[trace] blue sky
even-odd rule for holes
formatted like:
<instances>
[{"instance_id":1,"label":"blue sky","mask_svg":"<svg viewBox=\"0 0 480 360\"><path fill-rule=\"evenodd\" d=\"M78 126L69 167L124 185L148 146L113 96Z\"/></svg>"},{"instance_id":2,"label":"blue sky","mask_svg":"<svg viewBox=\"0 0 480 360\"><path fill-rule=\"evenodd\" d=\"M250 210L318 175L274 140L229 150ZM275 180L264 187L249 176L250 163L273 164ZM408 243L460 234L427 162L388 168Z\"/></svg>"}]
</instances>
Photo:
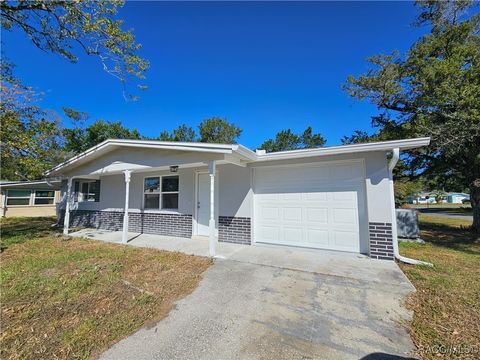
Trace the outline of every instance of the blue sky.
<instances>
[{"instance_id":1,"label":"blue sky","mask_svg":"<svg viewBox=\"0 0 480 360\"><path fill-rule=\"evenodd\" d=\"M363 2L243 3L128 2L118 15L125 20L126 27L133 28L137 39L143 46L141 54L152 63L145 82L149 87L138 102L125 102L119 82L102 70L98 59L81 55L78 63L72 64L60 57L37 50L20 32L2 33L3 51L17 65L16 73L29 85L45 93L40 106L60 112L63 105L90 113L91 121L98 119L121 121L124 126L137 128L143 135L156 136L163 130L171 130L183 122L195 127L202 119L212 116L226 117L244 130L239 142L253 148L282 129L289 128L298 132L309 126L326 137L328 146L338 144L342 136L351 134L356 128L371 131L370 116L376 113L375 107L351 98L341 88L349 74L360 74L368 69L365 59L370 55L389 52L395 48L403 52L427 30L410 26L417 12L412 2Z\"/></svg>"}]
</instances>

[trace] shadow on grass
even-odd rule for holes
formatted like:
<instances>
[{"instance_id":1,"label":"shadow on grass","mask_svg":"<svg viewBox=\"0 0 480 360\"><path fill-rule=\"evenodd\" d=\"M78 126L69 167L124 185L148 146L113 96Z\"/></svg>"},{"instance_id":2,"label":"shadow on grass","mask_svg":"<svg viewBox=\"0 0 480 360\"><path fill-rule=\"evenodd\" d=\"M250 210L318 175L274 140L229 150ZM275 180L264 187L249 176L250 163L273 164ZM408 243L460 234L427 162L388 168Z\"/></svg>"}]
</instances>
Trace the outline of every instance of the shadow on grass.
<instances>
[{"instance_id":1,"label":"shadow on grass","mask_svg":"<svg viewBox=\"0 0 480 360\"><path fill-rule=\"evenodd\" d=\"M418 211L422 213L429 214L436 214L438 213L455 215L472 216L473 212L471 207L461 207L453 208L443 207L445 208L439 207L432 207L428 208L417 208Z\"/></svg>"},{"instance_id":2,"label":"shadow on grass","mask_svg":"<svg viewBox=\"0 0 480 360\"><path fill-rule=\"evenodd\" d=\"M442 224L425 221L421 221L420 224L421 234L421 238L425 241L435 245L440 246L473 254L479 254L479 242L480 239L479 234L475 234L466 226L454 226L446 224Z\"/></svg>"},{"instance_id":3,"label":"shadow on grass","mask_svg":"<svg viewBox=\"0 0 480 360\"><path fill-rule=\"evenodd\" d=\"M11 245L26 242L26 241L45 236L59 234L61 230L60 228L56 226L56 217L41 217L29 218L19 217L17 218L10 218L2 219L0 225L1 236L0 245L0 251L3 251Z\"/></svg>"}]
</instances>

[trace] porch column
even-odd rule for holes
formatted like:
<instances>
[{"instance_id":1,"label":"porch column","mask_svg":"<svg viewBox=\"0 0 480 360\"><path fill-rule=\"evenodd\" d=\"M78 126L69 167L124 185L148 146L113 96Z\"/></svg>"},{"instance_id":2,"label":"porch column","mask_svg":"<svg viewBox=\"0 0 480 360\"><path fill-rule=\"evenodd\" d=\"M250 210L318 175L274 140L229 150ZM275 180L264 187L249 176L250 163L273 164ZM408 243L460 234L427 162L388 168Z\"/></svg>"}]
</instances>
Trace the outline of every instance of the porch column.
<instances>
[{"instance_id":1,"label":"porch column","mask_svg":"<svg viewBox=\"0 0 480 360\"><path fill-rule=\"evenodd\" d=\"M124 173L125 179L125 207L124 211L123 228L122 239L122 243L127 243L128 239L128 231L129 209L129 192L130 178L131 172L130 170L126 170L122 173Z\"/></svg>"},{"instance_id":2,"label":"porch column","mask_svg":"<svg viewBox=\"0 0 480 360\"><path fill-rule=\"evenodd\" d=\"M214 214L215 206L214 207L215 201L214 197L215 191L214 186L215 182L215 178L216 164L214 160L209 163L210 187L210 208L209 231L209 255L214 258L215 254L216 240L215 235L215 218Z\"/></svg>"},{"instance_id":3,"label":"porch column","mask_svg":"<svg viewBox=\"0 0 480 360\"><path fill-rule=\"evenodd\" d=\"M72 183L73 179L74 178L70 177L67 182L67 191L65 205L64 225L63 232L64 235L68 235L69 227L70 210L71 196Z\"/></svg>"}]
</instances>

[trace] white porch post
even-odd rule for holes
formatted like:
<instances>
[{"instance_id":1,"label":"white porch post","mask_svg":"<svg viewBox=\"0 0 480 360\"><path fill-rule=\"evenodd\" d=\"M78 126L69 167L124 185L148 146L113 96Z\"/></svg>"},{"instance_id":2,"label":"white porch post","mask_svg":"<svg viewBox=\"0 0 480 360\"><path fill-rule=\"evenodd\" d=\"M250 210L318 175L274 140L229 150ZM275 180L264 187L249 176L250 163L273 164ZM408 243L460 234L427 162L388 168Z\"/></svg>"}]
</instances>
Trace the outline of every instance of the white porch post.
<instances>
[{"instance_id":1,"label":"white porch post","mask_svg":"<svg viewBox=\"0 0 480 360\"><path fill-rule=\"evenodd\" d=\"M122 239L122 243L127 243L128 239L128 230L129 208L129 192L130 178L131 172L130 170L126 170L122 173L124 173L125 179L125 207L124 211L123 228Z\"/></svg>"},{"instance_id":2,"label":"white porch post","mask_svg":"<svg viewBox=\"0 0 480 360\"><path fill-rule=\"evenodd\" d=\"M71 198L72 183L73 179L71 176L69 179L68 177L67 187L67 191L65 205L64 225L63 232L64 235L68 235L69 227L70 210Z\"/></svg>"},{"instance_id":3,"label":"white porch post","mask_svg":"<svg viewBox=\"0 0 480 360\"><path fill-rule=\"evenodd\" d=\"M215 218L214 214L215 206L214 207L215 201L214 195L215 193L215 180L216 164L214 160L209 163L210 187L210 208L209 231L209 255L214 258L215 254L216 240L215 235Z\"/></svg>"}]
</instances>

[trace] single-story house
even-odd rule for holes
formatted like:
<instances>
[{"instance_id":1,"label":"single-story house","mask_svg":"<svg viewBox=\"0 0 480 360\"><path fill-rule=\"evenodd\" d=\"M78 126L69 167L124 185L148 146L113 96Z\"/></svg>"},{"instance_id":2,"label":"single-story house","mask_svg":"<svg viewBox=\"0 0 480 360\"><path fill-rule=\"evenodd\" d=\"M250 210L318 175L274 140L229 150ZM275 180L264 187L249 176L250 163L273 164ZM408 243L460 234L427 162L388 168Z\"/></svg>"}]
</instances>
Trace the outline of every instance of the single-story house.
<instances>
[{"instance_id":1,"label":"single-story house","mask_svg":"<svg viewBox=\"0 0 480 360\"><path fill-rule=\"evenodd\" d=\"M431 192L426 192L420 193L414 196L407 197L407 202L411 204L437 204L437 192L433 191ZM458 193L444 192L439 202L443 203L462 204L462 200L466 199L470 199L470 195L463 193Z\"/></svg>"},{"instance_id":2,"label":"single-story house","mask_svg":"<svg viewBox=\"0 0 480 360\"><path fill-rule=\"evenodd\" d=\"M462 193L448 193L446 199L448 203L457 204L462 204L462 201L465 200L470 200L470 196L468 194Z\"/></svg>"},{"instance_id":3,"label":"single-story house","mask_svg":"<svg viewBox=\"0 0 480 360\"><path fill-rule=\"evenodd\" d=\"M436 201L436 197L434 192L421 192L423 193L415 194L417 195L407 197L407 202L411 204L434 204L438 201ZM446 198L441 200L441 202L446 202Z\"/></svg>"},{"instance_id":4,"label":"single-story house","mask_svg":"<svg viewBox=\"0 0 480 360\"><path fill-rule=\"evenodd\" d=\"M56 216L56 204L60 202L60 194L61 180L53 180L51 181L34 181L4 182L0 183L0 200L1 208L0 213L2 217L18 217L23 216L27 217L50 216Z\"/></svg>"},{"instance_id":5,"label":"single-story house","mask_svg":"<svg viewBox=\"0 0 480 360\"><path fill-rule=\"evenodd\" d=\"M396 231L392 170L398 159L400 151L429 145L429 138L419 138L267 153L262 150L253 151L241 145L150 141L144 140L107 140L48 171L45 176L64 177L62 190L66 200L60 204L64 233L68 235L69 227L91 227L123 231L123 241L127 241L127 231L190 238L204 236L209 238L210 254L214 256L216 241L253 245L263 243L354 252L381 259L393 259L397 252Z\"/></svg>"}]
</instances>

